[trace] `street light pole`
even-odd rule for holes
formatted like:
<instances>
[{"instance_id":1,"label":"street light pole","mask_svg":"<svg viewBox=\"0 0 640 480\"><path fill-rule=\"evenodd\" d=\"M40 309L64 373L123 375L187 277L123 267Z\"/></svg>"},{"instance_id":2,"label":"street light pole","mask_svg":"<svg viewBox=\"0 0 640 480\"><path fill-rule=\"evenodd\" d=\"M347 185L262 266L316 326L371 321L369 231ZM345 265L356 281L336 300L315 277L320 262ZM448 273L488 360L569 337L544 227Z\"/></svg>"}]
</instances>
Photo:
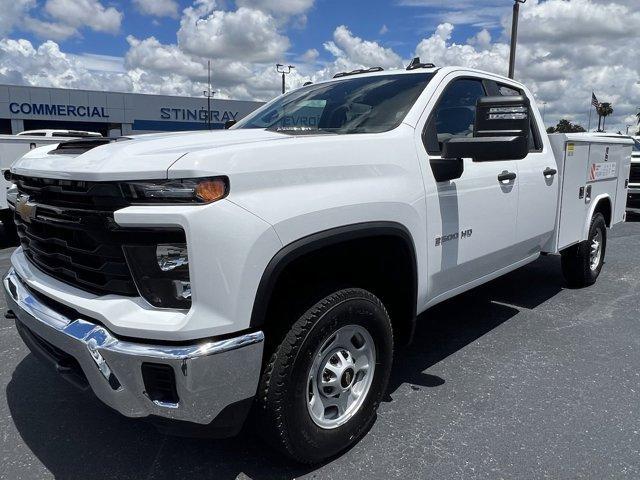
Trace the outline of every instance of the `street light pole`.
<instances>
[{"instance_id":1,"label":"street light pole","mask_svg":"<svg viewBox=\"0 0 640 480\"><path fill-rule=\"evenodd\" d=\"M290 74L292 69L295 69L295 66L290 65L276 64L276 68L277 72L282 74L282 94L284 94L286 90L286 80L285 75Z\"/></svg>"},{"instance_id":2,"label":"street light pole","mask_svg":"<svg viewBox=\"0 0 640 480\"><path fill-rule=\"evenodd\" d=\"M514 0L512 19L511 39L508 77L512 79L514 78L515 62L517 39L518 21L520 4L526 2L526 0Z\"/></svg>"},{"instance_id":3,"label":"street light pole","mask_svg":"<svg viewBox=\"0 0 640 480\"><path fill-rule=\"evenodd\" d=\"M206 116L208 129L211 130L211 98L214 96L215 92L212 92L211 83L211 63L208 59L208 89L203 92L205 97L207 98L207 112Z\"/></svg>"}]
</instances>

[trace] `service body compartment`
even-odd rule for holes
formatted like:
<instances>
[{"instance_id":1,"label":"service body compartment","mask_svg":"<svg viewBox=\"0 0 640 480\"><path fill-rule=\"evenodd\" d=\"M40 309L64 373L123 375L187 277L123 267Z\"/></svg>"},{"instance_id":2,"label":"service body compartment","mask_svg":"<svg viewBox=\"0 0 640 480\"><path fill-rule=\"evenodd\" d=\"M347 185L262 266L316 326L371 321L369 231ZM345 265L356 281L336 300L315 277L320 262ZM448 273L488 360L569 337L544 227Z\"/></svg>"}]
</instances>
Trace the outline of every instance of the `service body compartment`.
<instances>
[{"instance_id":1,"label":"service body compartment","mask_svg":"<svg viewBox=\"0 0 640 480\"><path fill-rule=\"evenodd\" d=\"M588 223L596 203L606 197L610 200L612 207L612 225L624 221L626 201L626 192L630 170L631 151L633 143L630 138L622 137L604 136L586 134L553 134L549 136L558 165L559 181L559 197L554 236L545 250L550 253L557 253L567 247L586 239Z\"/></svg>"}]
</instances>

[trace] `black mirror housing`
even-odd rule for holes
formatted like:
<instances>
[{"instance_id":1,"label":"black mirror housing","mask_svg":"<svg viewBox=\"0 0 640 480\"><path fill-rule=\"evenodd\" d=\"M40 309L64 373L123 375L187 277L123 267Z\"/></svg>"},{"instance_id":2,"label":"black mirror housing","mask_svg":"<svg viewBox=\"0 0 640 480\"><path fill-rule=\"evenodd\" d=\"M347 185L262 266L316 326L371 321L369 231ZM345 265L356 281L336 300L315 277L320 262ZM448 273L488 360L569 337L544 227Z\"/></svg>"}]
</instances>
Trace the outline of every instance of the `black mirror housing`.
<instances>
[{"instance_id":1,"label":"black mirror housing","mask_svg":"<svg viewBox=\"0 0 640 480\"><path fill-rule=\"evenodd\" d=\"M498 96L482 97L477 100L476 107L476 114L474 126L474 137L519 136L523 136L528 138L529 132L531 110L529 101L527 97L522 95L516 96Z\"/></svg>"},{"instance_id":2,"label":"black mirror housing","mask_svg":"<svg viewBox=\"0 0 640 480\"><path fill-rule=\"evenodd\" d=\"M430 164L434 177L437 182L441 182L453 180L461 177L464 170L464 164L462 158L430 158Z\"/></svg>"},{"instance_id":3,"label":"black mirror housing","mask_svg":"<svg viewBox=\"0 0 640 480\"><path fill-rule=\"evenodd\" d=\"M529 149L530 118L531 112L529 99L524 95L517 96L495 96L479 98L476 104L476 112L473 137L455 137L443 142L442 158L471 158L475 161L485 161L518 160L526 157Z\"/></svg>"},{"instance_id":4,"label":"black mirror housing","mask_svg":"<svg viewBox=\"0 0 640 480\"><path fill-rule=\"evenodd\" d=\"M466 138L462 137L449 139L443 143L442 157L447 159L462 158L470 158L478 162L485 161L518 160L526 157L528 153L528 138L519 136L497 136L495 137L474 137Z\"/></svg>"}]
</instances>

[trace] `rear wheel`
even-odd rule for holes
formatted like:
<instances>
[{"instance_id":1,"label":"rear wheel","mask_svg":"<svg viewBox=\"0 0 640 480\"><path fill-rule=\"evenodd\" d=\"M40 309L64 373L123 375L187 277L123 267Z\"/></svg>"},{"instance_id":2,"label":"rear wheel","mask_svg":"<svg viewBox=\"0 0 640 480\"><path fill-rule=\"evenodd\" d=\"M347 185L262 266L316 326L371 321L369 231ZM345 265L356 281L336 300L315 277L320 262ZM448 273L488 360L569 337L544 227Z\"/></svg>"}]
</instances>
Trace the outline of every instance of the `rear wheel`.
<instances>
[{"instance_id":1,"label":"rear wheel","mask_svg":"<svg viewBox=\"0 0 640 480\"><path fill-rule=\"evenodd\" d=\"M606 223L603 215L599 212L594 214L590 226L588 239L578 244L568 248L562 252L562 270L567 284L571 287L579 288L591 285L597 280L603 266L606 248Z\"/></svg>"},{"instance_id":2,"label":"rear wheel","mask_svg":"<svg viewBox=\"0 0 640 480\"><path fill-rule=\"evenodd\" d=\"M262 377L257 407L257 413L262 424L261 431L268 441L297 461L308 463L319 462L339 453L358 441L366 432L375 419L376 411L387 386L393 355L393 337L390 320L385 308L378 298L369 292L359 289L344 289L331 294L316 304L297 320L273 353Z\"/></svg>"}]
</instances>

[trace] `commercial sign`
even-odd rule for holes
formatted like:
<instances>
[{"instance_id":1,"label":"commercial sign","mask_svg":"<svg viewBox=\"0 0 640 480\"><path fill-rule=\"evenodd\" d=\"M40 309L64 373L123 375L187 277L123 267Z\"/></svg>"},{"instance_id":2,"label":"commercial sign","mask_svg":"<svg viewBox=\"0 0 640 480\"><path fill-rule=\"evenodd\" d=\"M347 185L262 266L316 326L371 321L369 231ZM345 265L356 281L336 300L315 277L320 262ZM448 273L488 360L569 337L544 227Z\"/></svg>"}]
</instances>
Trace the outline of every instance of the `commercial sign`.
<instances>
[{"instance_id":1,"label":"commercial sign","mask_svg":"<svg viewBox=\"0 0 640 480\"><path fill-rule=\"evenodd\" d=\"M86 118L99 118L108 119L109 117L105 107L82 105L54 104L34 103L25 102L23 103L12 102L9 106L11 114L18 114L38 116L64 116Z\"/></svg>"},{"instance_id":2,"label":"commercial sign","mask_svg":"<svg viewBox=\"0 0 640 480\"><path fill-rule=\"evenodd\" d=\"M89 123L96 124L95 130L121 129L122 133L164 131L196 130L209 128L216 129L223 128L227 122L239 120L262 105L261 102L219 99L211 99L210 105L202 98L81 90L0 85L0 119L16 120L11 129L40 128L48 122L60 129L64 124L56 122L66 122L73 129L90 129Z\"/></svg>"}]
</instances>

